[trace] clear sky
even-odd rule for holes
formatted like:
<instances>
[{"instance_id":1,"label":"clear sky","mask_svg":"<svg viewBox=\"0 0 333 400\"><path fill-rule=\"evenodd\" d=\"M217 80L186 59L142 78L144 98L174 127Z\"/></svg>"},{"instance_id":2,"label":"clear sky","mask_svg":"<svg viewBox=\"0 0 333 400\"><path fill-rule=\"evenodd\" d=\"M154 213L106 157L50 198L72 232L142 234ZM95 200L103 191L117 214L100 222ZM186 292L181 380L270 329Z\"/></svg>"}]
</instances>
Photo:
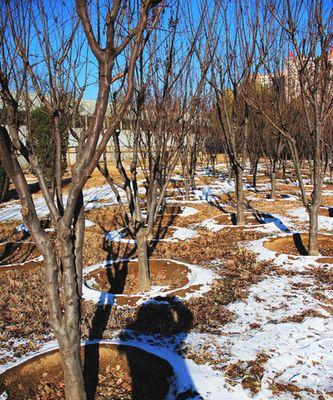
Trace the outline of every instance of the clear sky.
<instances>
[{"instance_id":1,"label":"clear sky","mask_svg":"<svg viewBox=\"0 0 333 400\"><path fill-rule=\"evenodd\" d=\"M39 0L43 7L39 7L37 1L33 1L31 10L24 6L17 13L15 22L22 30L30 23L32 27L31 35L22 38L30 46L29 50L34 68L39 74L41 84L46 91L49 86L49 76L46 65L43 61L46 49L45 42L43 38L43 21L47 23L48 29L51 33L50 48L56 59L60 57L63 50L63 42L69 38L74 24L79 23L76 33L74 45L72 49L71 58L64 64L64 77L67 70L71 70L77 55L76 75L72 74L67 84L69 89L79 86L85 86L84 99L96 99L97 93L98 70L96 60L88 46L75 9L75 0ZM95 0L90 2L90 12L95 33L97 38L98 15L100 15L100 36L102 45L105 40L105 20L108 0ZM192 13L190 25L198 24L201 14L200 9L205 0L179 0L181 11L179 17L181 19L187 7ZM165 9L162 19L162 29L166 31L169 29L170 20L175 17L177 0L165 0ZM182 44L186 41L186 34L192 27L179 24L176 48L181 49ZM295 10L301 5L305 11L307 6L312 0L303 1L290 0ZM118 58L118 63L115 67L116 73L123 70L126 61L125 54ZM332 13L333 0L321 0L327 13ZM234 17L230 15L229 31L233 34L235 27ZM230 0L226 2L222 0L216 0L221 2L221 6L227 4L232 8L232 4L237 4L236 0ZM214 0L208 0L209 13L213 9ZM136 0L128 0L134 8L141 2ZM257 0L246 0L248 5L254 5ZM122 25L125 29L129 25L125 18ZM275 1L277 6L281 3L277 0L272 0L271 4ZM96 4L100 4L99 13ZM8 43L12 39L8 35ZM51 68L57 68L53 64ZM195 66L193 71L195 75Z\"/></svg>"}]
</instances>

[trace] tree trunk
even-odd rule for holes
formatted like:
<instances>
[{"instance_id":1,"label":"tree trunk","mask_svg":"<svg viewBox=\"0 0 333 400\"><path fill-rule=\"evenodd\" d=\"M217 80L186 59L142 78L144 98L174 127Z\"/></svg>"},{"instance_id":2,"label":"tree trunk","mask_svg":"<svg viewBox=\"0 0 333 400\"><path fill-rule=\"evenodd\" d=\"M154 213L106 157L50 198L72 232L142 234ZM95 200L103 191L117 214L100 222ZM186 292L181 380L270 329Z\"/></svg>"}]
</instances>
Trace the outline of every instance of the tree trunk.
<instances>
[{"instance_id":1,"label":"tree trunk","mask_svg":"<svg viewBox=\"0 0 333 400\"><path fill-rule=\"evenodd\" d=\"M84 212L83 195L82 190L78 198L77 205L75 210L74 223L74 244L75 266L77 282L78 294L81 299L82 295L82 290L83 268L83 251L85 228L85 219Z\"/></svg>"},{"instance_id":2,"label":"tree trunk","mask_svg":"<svg viewBox=\"0 0 333 400\"><path fill-rule=\"evenodd\" d=\"M62 138L60 130L60 126L59 115L58 110L56 114L53 118L54 129L55 137L55 184L56 192L58 207L61 213L63 213L64 208L62 194L62 161L63 157L62 150Z\"/></svg>"},{"instance_id":3,"label":"tree trunk","mask_svg":"<svg viewBox=\"0 0 333 400\"><path fill-rule=\"evenodd\" d=\"M318 207L311 207L309 211L309 232L308 251L308 255L312 256L316 256L319 254L318 237Z\"/></svg>"},{"instance_id":4,"label":"tree trunk","mask_svg":"<svg viewBox=\"0 0 333 400\"><path fill-rule=\"evenodd\" d=\"M286 179L286 175L287 161L287 155L283 158L282 163L283 180L284 179Z\"/></svg>"},{"instance_id":5,"label":"tree trunk","mask_svg":"<svg viewBox=\"0 0 333 400\"><path fill-rule=\"evenodd\" d=\"M312 167L312 163L311 156L309 156L308 165L309 163L310 179L310 184L313 185L314 185L314 178L315 180L314 173L314 169Z\"/></svg>"},{"instance_id":6,"label":"tree trunk","mask_svg":"<svg viewBox=\"0 0 333 400\"><path fill-rule=\"evenodd\" d=\"M0 165L0 202L2 202L5 198L8 192L9 186L9 179L7 175L5 170Z\"/></svg>"},{"instance_id":7,"label":"tree trunk","mask_svg":"<svg viewBox=\"0 0 333 400\"><path fill-rule=\"evenodd\" d=\"M79 299L77 293L72 297L71 290L68 290L67 278L64 275L64 302L63 311L60 301L57 278L57 263L54 251L49 243L48 242L42 252L44 259L44 268L46 287L46 291L48 298L49 319L56 338L59 344L59 350L62 361L65 385L65 390L66 400L85 400L86 398L80 353L80 325L78 309L78 305ZM75 273L70 274L67 271L67 275L71 275L75 278ZM61 251L63 250L63 246L61 246Z\"/></svg>"},{"instance_id":8,"label":"tree trunk","mask_svg":"<svg viewBox=\"0 0 333 400\"><path fill-rule=\"evenodd\" d=\"M190 187L194 190L196 189L195 176L195 170L194 168L191 172L190 177Z\"/></svg>"},{"instance_id":9,"label":"tree trunk","mask_svg":"<svg viewBox=\"0 0 333 400\"><path fill-rule=\"evenodd\" d=\"M86 400L86 395L84 385L84 380L83 376L80 349L80 337L75 338L75 340L71 340L65 336L64 338L58 339L59 344L65 383L65 396L66 400Z\"/></svg>"},{"instance_id":10,"label":"tree trunk","mask_svg":"<svg viewBox=\"0 0 333 400\"><path fill-rule=\"evenodd\" d=\"M242 169L238 166L236 166L234 170L235 172L236 193L237 203L236 223L236 225L244 225L245 223L244 214L243 193L243 173Z\"/></svg>"},{"instance_id":11,"label":"tree trunk","mask_svg":"<svg viewBox=\"0 0 333 400\"><path fill-rule=\"evenodd\" d=\"M258 161L259 160L256 160L253 166L252 171L252 185L255 189L256 188L257 178Z\"/></svg>"},{"instance_id":12,"label":"tree trunk","mask_svg":"<svg viewBox=\"0 0 333 400\"><path fill-rule=\"evenodd\" d=\"M211 158L212 168L212 173L215 174L215 168L216 156L213 155Z\"/></svg>"},{"instance_id":13,"label":"tree trunk","mask_svg":"<svg viewBox=\"0 0 333 400\"><path fill-rule=\"evenodd\" d=\"M276 199L276 174L275 172L271 172L270 176L271 182L270 199Z\"/></svg>"},{"instance_id":14,"label":"tree trunk","mask_svg":"<svg viewBox=\"0 0 333 400\"><path fill-rule=\"evenodd\" d=\"M140 291L149 291L151 287L149 268L148 251L147 236L147 232L146 228L141 228L138 232L136 236L137 241L138 257L138 278Z\"/></svg>"},{"instance_id":15,"label":"tree trunk","mask_svg":"<svg viewBox=\"0 0 333 400\"><path fill-rule=\"evenodd\" d=\"M195 175L197 163L197 148L196 144L195 144L192 150L190 164L190 169L189 173L190 177L190 186L194 191L195 187Z\"/></svg>"},{"instance_id":16,"label":"tree trunk","mask_svg":"<svg viewBox=\"0 0 333 400\"><path fill-rule=\"evenodd\" d=\"M190 178L188 169L186 166L185 162L184 161L182 168L182 173L184 181L185 191L185 200L188 201L189 201L190 197Z\"/></svg>"},{"instance_id":17,"label":"tree trunk","mask_svg":"<svg viewBox=\"0 0 333 400\"><path fill-rule=\"evenodd\" d=\"M78 238L77 247L75 250L72 242L75 242L72 230L67 226L60 223L58 227L58 240L60 245L59 256L61 260L64 295L63 304L63 308L65 312L61 331L57 338L59 342L64 372L66 400L77 400L86 398L80 350L80 295L82 282L80 276L77 276L77 268L83 260L75 260L75 254L82 258L82 240ZM78 226L78 233L83 234L84 225ZM82 219L83 213L79 219Z\"/></svg>"},{"instance_id":18,"label":"tree trunk","mask_svg":"<svg viewBox=\"0 0 333 400\"><path fill-rule=\"evenodd\" d=\"M187 176L184 182L185 184L185 200L188 201L190 200L190 181Z\"/></svg>"}]
</instances>

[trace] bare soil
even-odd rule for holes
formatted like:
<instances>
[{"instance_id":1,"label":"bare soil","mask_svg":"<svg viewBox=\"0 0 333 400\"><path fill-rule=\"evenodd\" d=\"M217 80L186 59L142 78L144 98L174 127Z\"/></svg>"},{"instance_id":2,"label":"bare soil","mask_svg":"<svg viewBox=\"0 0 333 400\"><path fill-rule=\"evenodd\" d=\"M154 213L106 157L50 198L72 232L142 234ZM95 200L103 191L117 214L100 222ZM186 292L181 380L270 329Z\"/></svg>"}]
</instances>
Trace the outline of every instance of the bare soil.
<instances>
[{"instance_id":1,"label":"bare soil","mask_svg":"<svg viewBox=\"0 0 333 400\"><path fill-rule=\"evenodd\" d=\"M268 200L263 198L264 199L252 200L248 201L247 203L248 207L259 210L263 212L272 213L276 213L277 209L279 214L283 214L288 212L288 210L300 207L301 203L302 202L296 201L289 201L285 199L279 199L266 201Z\"/></svg>"},{"instance_id":2,"label":"bare soil","mask_svg":"<svg viewBox=\"0 0 333 400\"><path fill-rule=\"evenodd\" d=\"M320 263L327 264L333 264L333 257L321 257L316 260L316 261Z\"/></svg>"},{"instance_id":3,"label":"bare soil","mask_svg":"<svg viewBox=\"0 0 333 400\"><path fill-rule=\"evenodd\" d=\"M102 345L90 345L82 349L84 368L85 385L88 393L88 399L102 400L127 400L131 399L144 400L160 400L164 399L169 389L168 379L172 376L173 371L169 364L160 358L142 350L132 347L101 344ZM64 399L64 386L60 355L57 350L33 358L9 370L0 376L0 389L2 393L5 389L9 395L9 399L22 400L47 400Z\"/></svg>"},{"instance_id":4,"label":"bare soil","mask_svg":"<svg viewBox=\"0 0 333 400\"><path fill-rule=\"evenodd\" d=\"M267 249L281 253L289 254L294 255L308 255L308 234L304 234L294 233L296 234L275 238L270 239L263 244ZM333 256L333 235L329 235L319 234L318 238L319 244L319 252L324 256Z\"/></svg>"},{"instance_id":5,"label":"bare soil","mask_svg":"<svg viewBox=\"0 0 333 400\"><path fill-rule=\"evenodd\" d=\"M325 217L333 217L333 207L320 207L318 211L318 214Z\"/></svg>"},{"instance_id":6,"label":"bare soil","mask_svg":"<svg viewBox=\"0 0 333 400\"><path fill-rule=\"evenodd\" d=\"M322 196L322 200L321 205L324 207L333 207L333 196L329 196L326 195Z\"/></svg>"},{"instance_id":7,"label":"bare soil","mask_svg":"<svg viewBox=\"0 0 333 400\"><path fill-rule=\"evenodd\" d=\"M135 294L140 292L138 284L138 261L133 261L129 262L125 261L119 261L107 267L99 268L87 274L85 277L86 282L92 279L96 282L96 289L110 293L119 294ZM165 287L164 291L171 289L181 288L188 283L187 273L188 275L189 269L184 265L176 262L164 260L157 260L151 259L149 263L150 269L151 284Z\"/></svg>"},{"instance_id":8,"label":"bare soil","mask_svg":"<svg viewBox=\"0 0 333 400\"><path fill-rule=\"evenodd\" d=\"M226 213L218 216L214 218L219 224L226 225L236 225L236 213ZM251 213L244 212L245 224L248 225L257 225L262 223L256 216Z\"/></svg>"}]
</instances>

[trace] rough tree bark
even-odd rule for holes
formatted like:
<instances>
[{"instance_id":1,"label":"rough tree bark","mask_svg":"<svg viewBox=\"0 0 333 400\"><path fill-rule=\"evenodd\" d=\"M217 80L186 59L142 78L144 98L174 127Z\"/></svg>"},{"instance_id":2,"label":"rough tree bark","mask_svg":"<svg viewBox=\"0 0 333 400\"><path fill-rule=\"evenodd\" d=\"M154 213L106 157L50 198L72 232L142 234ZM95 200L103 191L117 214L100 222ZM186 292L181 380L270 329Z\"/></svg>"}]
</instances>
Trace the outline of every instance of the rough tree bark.
<instances>
[{"instance_id":1,"label":"rough tree bark","mask_svg":"<svg viewBox=\"0 0 333 400\"><path fill-rule=\"evenodd\" d=\"M72 169L72 178L69 186L66 207L62 203L63 190L61 181L62 175L61 144L59 140L59 126L58 113L54 116L57 152L56 183L57 199L55 200L39 167L35 155L20 141L18 103L11 94L7 72L12 68L2 70L0 64L0 74L1 96L9 111L7 121L8 131L6 126L0 126L0 157L4 167L15 186L22 206L22 217L44 259L45 286L48 303L49 321L59 345L65 381L65 395L67 400L86 400L80 352L80 298L82 287L82 254L84 235L84 215L82 189L89 176L96 166L111 136L121 121L133 95L134 89L134 74L136 61L145 43L143 36L148 22L150 10L160 2L155 0L142 2L134 27L124 35L116 26L119 16L124 10L119 1L114 2L108 14L108 20L106 24L107 48L101 48L95 38L87 8L87 1L77 0L76 6L88 43L98 62L99 79L98 84L98 94L95 109L89 125L79 138L77 159ZM101 134L109 98L111 84L119 78L111 78L117 58L131 42L133 45L126 72L120 76L126 75L127 84L124 95L110 126ZM10 2L6 2L6 11L13 42L13 52L19 55L25 68L22 74L22 82L28 74L41 103L49 104L44 89L29 60L30 53L26 43L17 32ZM47 232L43 230L22 168L18 161L19 154L25 158L39 182L41 190L49 210L52 224L55 228L55 245L50 239ZM60 55L64 60L68 50L74 43L74 32ZM45 36L39 43L48 45L52 39ZM43 35L47 35L47 21L45 23ZM58 87L52 87L53 92L57 92ZM50 82L56 81L50 74ZM48 58L45 63L51 65ZM28 3L33 13L34 8ZM71 69L74 62L71 58ZM70 70L69 77L73 78Z\"/></svg>"},{"instance_id":2,"label":"rough tree bark","mask_svg":"<svg viewBox=\"0 0 333 400\"><path fill-rule=\"evenodd\" d=\"M140 228L136 235L137 240L138 262L138 278L140 290L145 291L149 291L151 287L150 278L149 264L148 249L147 237L148 237L148 228Z\"/></svg>"}]
</instances>

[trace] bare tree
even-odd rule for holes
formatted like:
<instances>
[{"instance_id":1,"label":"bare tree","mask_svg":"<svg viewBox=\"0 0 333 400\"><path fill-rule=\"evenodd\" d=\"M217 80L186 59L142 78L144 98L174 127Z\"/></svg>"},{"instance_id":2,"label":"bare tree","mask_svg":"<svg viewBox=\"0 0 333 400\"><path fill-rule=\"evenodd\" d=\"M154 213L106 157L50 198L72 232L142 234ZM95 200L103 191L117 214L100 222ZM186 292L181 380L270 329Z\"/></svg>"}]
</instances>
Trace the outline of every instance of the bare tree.
<instances>
[{"instance_id":1,"label":"bare tree","mask_svg":"<svg viewBox=\"0 0 333 400\"><path fill-rule=\"evenodd\" d=\"M165 29L157 30L152 34L151 46L146 48L146 52L141 54L136 75L135 97L129 112L130 127L132 132L130 147L132 155L129 170L126 166L120 141L119 132L113 135L117 169L120 175L120 182L111 177L105 160L103 167L99 167L100 172L104 175L113 191L119 204L124 225L137 243L139 268L138 274L140 289L144 291L150 290L149 259L149 251L154 238L154 230L157 219L163 215L166 191L172 174L181 156L184 145L192 133L192 123L198 107L198 99L204 80L201 73L196 84L190 82L191 76L191 67L194 51L194 43L197 37L197 32L189 42L183 42L179 49L179 35L183 28L180 23L181 2L177 2L174 15L169 16L167 22L161 24ZM139 170L143 173L145 190L144 201L140 199L138 176ZM121 195L121 191L125 192L126 197L125 202Z\"/></svg>"},{"instance_id":2,"label":"bare tree","mask_svg":"<svg viewBox=\"0 0 333 400\"><path fill-rule=\"evenodd\" d=\"M259 17L257 4L252 14L247 3L231 2L225 5L217 1L215 5L215 11L212 16L214 28L214 33L212 39L212 51L214 55L211 71L210 83L213 87L216 99L216 109L221 131L223 135L227 154L232 168L235 180L237 204L237 213L236 220L238 225L243 225L245 221L244 216L243 173L245 168L247 143L249 133L250 107L243 93L246 87L253 84L258 66L256 61L256 43L258 31ZM230 29L230 18L231 14L235 25L235 29Z\"/></svg>"},{"instance_id":3,"label":"bare tree","mask_svg":"<svg viewBox=\"0 0 333 400\"><path fill-rule=\"evenodd\" d=\"M287 0L280 3L267 2L267 8L270 12L272 24L276 24L271 31L275 33L269 36L265 35L266 45L263 44L263 60L273 84L275 106L270 114L262 105L257 108L277 132L286 140L294 166L301 193L301 199L309 215L309 232L308 255L318 255L318 210L321 203L323 182L328 164L325 156L325 132L333 104L332 95L332 78L333 56L331 50L332 36L332 10L327 10L324 3L320 1L310 1L293 5ZM313 189L309 196L306 191L304 177L302 173L302 161L306 156L310 159L309 163L310 175L313 181ZM266 49L275 49L274 57ZM256 108L255 101L251 101L252 106Z\"/></svg>"},{"instance_id":4,"label":"bare tree","mask_svg":"<svg viewBox=\"0 0 333 400\"><path fill-rule=\"evenodd\" d=\"M82 188L101 157L107 143L122 119L133 95L135 65L145 43L144 34L147 24L154 24L154 15L150 18L150 12L160 1L147 0L136 6L130 2L114 1L102 14L105 25L104 43L98 43L93 27L94 21L89 15L87 1L77 0L75 9L67 8L68 13L56 12L56 3L49 5L53 12L50 17L42 1L38 2L38 9L33 1L3 2L1 10L1 53L0 76L1 98L6 106L7 124L0 127L0 158L5 169L15 186L22 206L22 217L44 259L45 284L48 300L49 320L59 344L64 373L66 398L73 400L86 399L84 387L80 351L80 296L82 284L82 253L84 230L84 214ZM57 143L59 138L57 131L57 119L62 109L61 99L67 86L77 87L80 64L71 59L80 43L81 29L77 26L80 20L90 50L97 61L98 77L98 93L95 109L87 130L83 131L79 138L77 159L71 170L71 177L66 204L63 196L61 163L58 143L56 177L57 195L54 199L33 151L22 140L19 121L19 102L28 103L30 87L44 105L53 113ZM42 227L22 167L19 162L19 157L24 157L37 179L49 211L52 223L55 228L55 240L51 240ZM101 135L111 88L123 76L126 89L122 100L107 130ZM127 47L131 47L131 56L126 66L118 61ZM32 37L37 39L31 47ZM75 99L81 95L76 90Z\"/></svg>"},{"instance_id":5,"label":"bare tree","mask_svg":"<svg viewBox=\"0 0 333 400\"><path fill-rule=\"evenodd\" d=\"M271 185L269 198L274 199L276 198L276 181L281 155L285 145L285 141L282 135L265 119L263 115L259 113L254 113L254 121L255 135L257 136L257 140L251 140L252 144L255 143L252 152L256 152L255 148L261 152L264 156ZM276 105L274 101L274 95L272 91L273 82L269 81L262 85L258 81L253 92L253 97L259 97L261 106L272 113L274 113L274 108Z\"/></svg>"}]
</instances>

